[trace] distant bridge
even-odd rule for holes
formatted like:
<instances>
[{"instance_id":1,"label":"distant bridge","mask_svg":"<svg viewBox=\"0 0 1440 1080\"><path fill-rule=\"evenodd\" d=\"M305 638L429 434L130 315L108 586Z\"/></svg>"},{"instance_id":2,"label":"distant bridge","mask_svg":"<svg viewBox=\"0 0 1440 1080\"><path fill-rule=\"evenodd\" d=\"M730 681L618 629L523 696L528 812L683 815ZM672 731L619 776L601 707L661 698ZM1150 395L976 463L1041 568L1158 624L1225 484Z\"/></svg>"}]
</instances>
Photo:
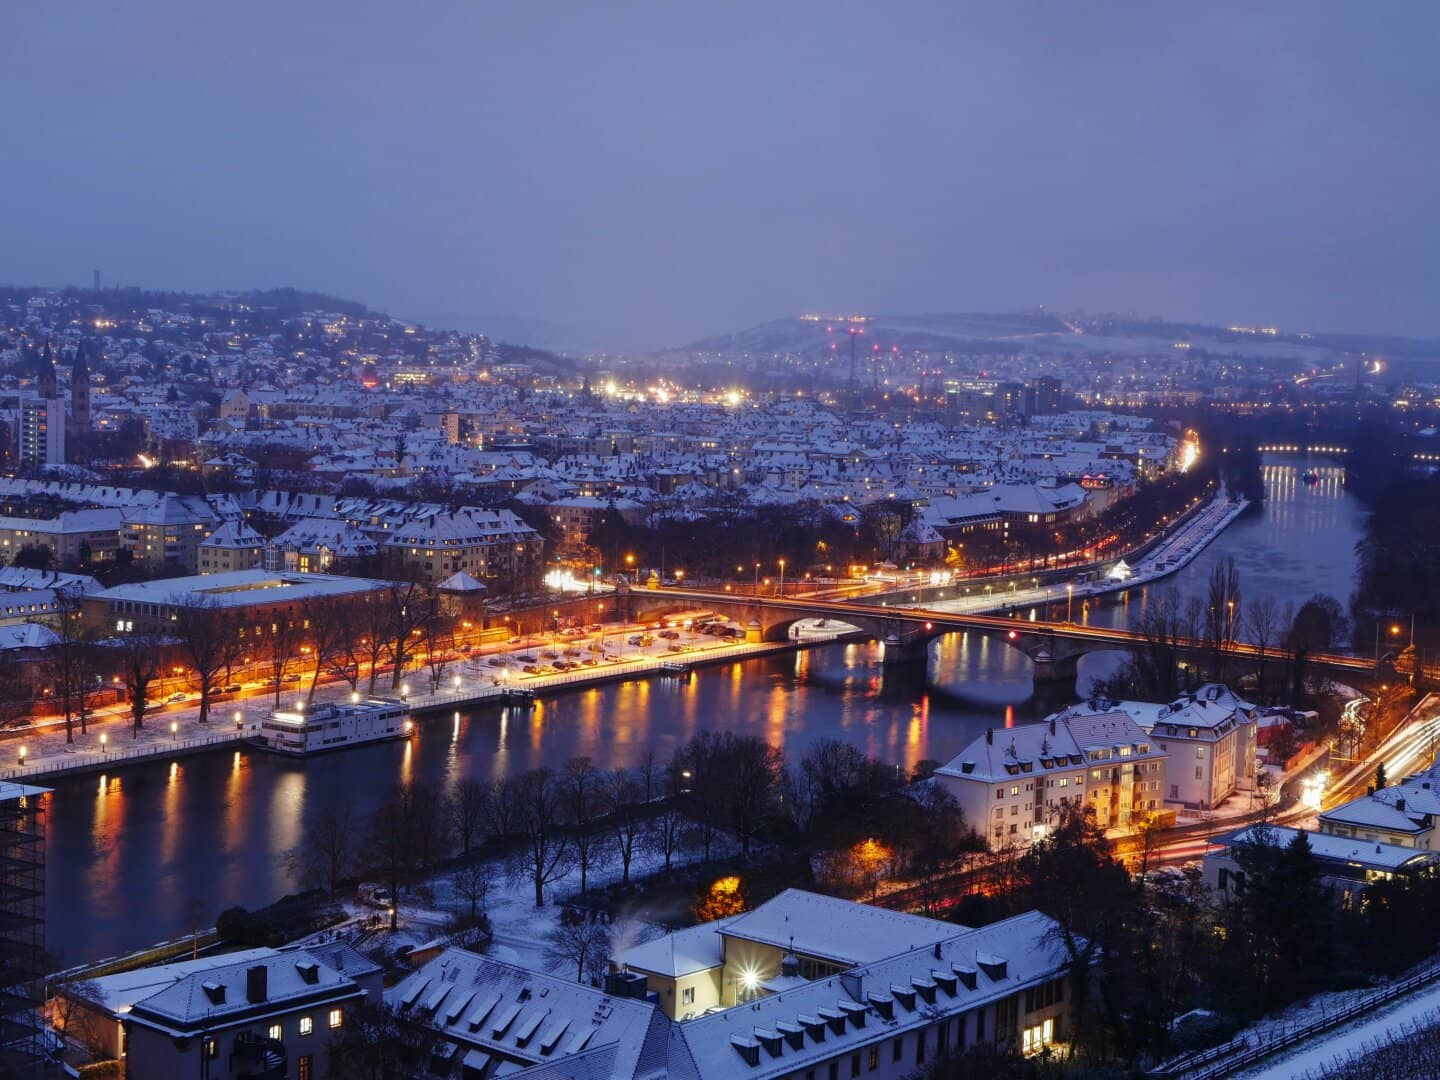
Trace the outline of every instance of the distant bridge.
<instances>
[{"instance_id":1,"label":"distant bridge","mask_svg":"<svg viewBox=\"0 0 1440 1080\"><path fill-rule=\"evenodd\" d=\"M851 625L882 643L885 665L925 663L931 641L953 632L985 633L1024 654L1032 661L1035 689L1050 698L1075 697L1079 658L1089 653L1110 650L1135 651L1151 643L1137 631L1088 626L1064 621L1031 621L1003 615L949 612L921 607L876 608L851 602L793 597L769 597L669 587L658 589L625 589L618 594L620 613L636 621L650 621L689 610L709 609L743 625L751 641L787 641L791 626L803 619L830 619ZM1376 666L1371 659L1338 653L1310 653L1306 663L1335 672L1371 674ZM1236 641L1221 646L1227 658L1280 659L1281 651L1272 647L1262 650L1253 644ZM1180 639L1170 642L1179 652L1190 655L1210 655L1216 651L1216 643L1198 639Z\"/></svg>"}]
</instances>

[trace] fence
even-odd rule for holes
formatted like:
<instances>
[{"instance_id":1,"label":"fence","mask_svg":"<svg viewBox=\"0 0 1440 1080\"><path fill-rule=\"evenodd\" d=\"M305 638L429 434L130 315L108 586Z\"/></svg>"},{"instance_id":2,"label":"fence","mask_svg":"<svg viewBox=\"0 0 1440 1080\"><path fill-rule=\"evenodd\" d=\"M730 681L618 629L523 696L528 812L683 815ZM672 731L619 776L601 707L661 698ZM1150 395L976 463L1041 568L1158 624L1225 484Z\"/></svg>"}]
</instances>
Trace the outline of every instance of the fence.
<instances>
[{"instance_id":1,"label":"fence","mask_svg":"<svg viewBox=\"0 0 1440 1080\"><path fill-rule=\"evenodd\" d=\"M22 767L13 767L0 772L0 779L15 781L37 779L74 772L93 771L132 761L194 753L226 745L236 745L248 742L254 735L234 730L200 737L166 740L155 738L140 745L124 749L106 750L98 754L93 752L75 753L73 761L57 761L53 758L47 758Z\"/></svg>"},{"instance_id":2,"label":"fence","mask_svg":"<svg viewBox=\"0 0 1440 1080\"><path fill-rule=\"evenodd\" d=\"M1215 1080L1228 1075L1387 1003L1391 1002L1440 977L1440 965L1436 965L1363 996L1333 1012L1325 1011L1318 1019L1276 1026L1259 1035L1242 1036L1216 1047L1186 1055L1164 1064L1147 1074L1152 1077L1179 1080Z\"/></svg>"}]
</instances>

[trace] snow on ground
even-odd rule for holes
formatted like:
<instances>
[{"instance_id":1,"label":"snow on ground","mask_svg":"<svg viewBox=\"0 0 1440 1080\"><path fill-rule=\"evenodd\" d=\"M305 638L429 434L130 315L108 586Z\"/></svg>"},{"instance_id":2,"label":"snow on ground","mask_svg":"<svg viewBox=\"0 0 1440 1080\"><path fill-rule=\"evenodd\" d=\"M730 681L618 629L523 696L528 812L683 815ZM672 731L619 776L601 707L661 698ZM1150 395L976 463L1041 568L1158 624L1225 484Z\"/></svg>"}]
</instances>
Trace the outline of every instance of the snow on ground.
<instances>
[{"instance_id":1,"label":"snow on ground","mask_svg":"<svg viewBox=\"0 0 1440 1080\"><path fill-rule=\"evenodd\" d=\"M1353 1054L1362 1053L1379 1041L1385 1041L1389 1034L1409 1025L1418 1023L1424 1026L1440 1021L1440 981L1418 989L1414 993L1338 1027L1248 1070L1237 1075L1248 1080L1286 1080L1313 1075L1320 1076L1329 1068ZM1313 1012L1307 1019L1318 1019L1320 1012Z\"/></svg>"}]
</instances>

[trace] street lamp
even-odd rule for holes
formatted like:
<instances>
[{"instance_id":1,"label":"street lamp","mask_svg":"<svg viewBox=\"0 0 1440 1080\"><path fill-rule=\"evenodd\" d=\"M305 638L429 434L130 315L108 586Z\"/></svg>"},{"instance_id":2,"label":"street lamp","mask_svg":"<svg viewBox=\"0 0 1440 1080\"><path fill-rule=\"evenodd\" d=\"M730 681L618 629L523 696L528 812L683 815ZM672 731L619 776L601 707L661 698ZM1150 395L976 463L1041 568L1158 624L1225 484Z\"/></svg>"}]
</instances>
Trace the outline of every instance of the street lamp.
<instances>
[{"instance_id":1,"label":"street lamp","mask_svg":"<svg viewBox=\"0 0 1440 1080\"><path fill-rule=\"evenodd\" d=\"M237 731L241 730L243 725L243 713L241 709L236 709L233 714L235 725Z\"/></svg>"},{"instance_id":2,"label":"street lamp","mask_svg":"<svg viewBox=\"0 0 1440 1080\"><path fill-rule=\"evenodd\" d=\"M779 569L779 596L784 597L784 575L786 562L783 558L778 561Z\"/></svg>"},{"instance_id":3,"label":"street lamp","mask_svg":"<svg viewBox=\"0 0 1440 1080\"><path fill-rule=\"evenodd\" d=\"M754 570L755 574L753 594L758 596L759 590L759 574L760 564L758 560L754 564Z\"/></svg>"},{"instance_id":4,"label":"street lamp","mask_svg":"<svg viewBox=\"0 0 1440 1080\"><path fill-rule=\"evenodd\" d=\"M1074 583L1067 583L1067 614L1066 623L1073 622L1072 616Z\"/></svg>"},{"instance_id":5,"label":"street lamp","mask_svg":"<svg viewBox=\"0 0 1440 1080\"><path fill-rule=\"evenodd\" d=\"M173 720L170 724L170 728L172 736L172 741L178 741L178 723Z\"/></svg>"},{"instance_id":6,"label":"street lamp","mask_svg":"<svg viewBox=\"0 0 1440 1080\"><path fill-rule=\"evenodd\" d=\"M102 756L107 752L108 734L102 733L100 736L100 741L102 749Z\"/></svg>"},{"instance_id":7,"label":"street lamp","mask_svg":"<svg viewBox=\"0 0 1440 1080\"><path fill-rule=\"evenodd\" d=\"M22 768L26 763L27 747L22 743L18 749L18 763Z\"/></svg>"}]
</instances>

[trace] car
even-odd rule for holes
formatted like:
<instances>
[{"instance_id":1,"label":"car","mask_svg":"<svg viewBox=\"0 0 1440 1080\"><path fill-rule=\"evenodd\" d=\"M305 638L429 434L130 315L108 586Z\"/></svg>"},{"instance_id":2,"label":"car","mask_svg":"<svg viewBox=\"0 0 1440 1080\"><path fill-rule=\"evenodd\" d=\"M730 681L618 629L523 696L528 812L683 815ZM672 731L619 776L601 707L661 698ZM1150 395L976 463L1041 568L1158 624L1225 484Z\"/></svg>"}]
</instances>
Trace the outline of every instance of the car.
<instances>
[{"instance_id":1,"label":"car","mask_svg":"<svg viewBox=\"0 0 1440 1080\"><path fill-rule=\"evenodd\" d=\"M671 640L678 640L679 636L680 636L678 631L669 629L659 631L658 636L664 639Z\"/></svg>"},{"instance_id":2,"label":"car","mask_svg":"<svg viewBox=\"0 0 1440 1080\"><path fill-rule=\"evenodd\" d=\"M297 683L301 681L301 675L297 673L292 673L284 676L283 682L288 683Z\"/></svg>"},{"instance_id":3,"label":"car","mask_svg":"<svg viewBox=\"0 0 1440 1080\"><path fill-rule=\"evenodd\" d=\"M183 692L175 692L167 700L172 703L185 701L189 695Z\"/></svg>"},{"instance_id":4,"label":"car","mask_svg":"<svg viewBox=\"0 0 1440 1080\"><path fill-rule=\"evenodd\" d=\"M513 645L517 645L522 643L524 639L519 636L512 636L507 640L507 644Z\"/></svg>"},{"instance_id":5,"label":"car","mask_svg":"<svg viewBox=\"0 0 1440 1080\"><path fill-rule=\"evenodd\" d=\"M243 691L243 685L237 683L236 684L232 684L225 687L223 692L228 694L239 693Z\"/></svg>"},{"instance_id":6,"label":"car","mask_svg":"<svg viewBox=\"0 0 1440 1080\"><path fill-rule=\"evenodd\" d=\"M521 662L533 664L537 662L537 657L532 654L523 654L516 658Z\"/></svg>"},{"instance_id":7,"label":"car","mask_svg":"<svg viewBox=\"0 0 1440 1080\"><path fill-rule=\"evenodd\" d=\"M487 661L490 666L503 667L507 666L507 662L504 658L498 657L492 657Z\"/></svg>"},{"instance_id":8,"label":"car","mask_svg":"<svg viewBox=\"0 0 1440 1080\"><path fill-rule=\"evenodd\" d=\"M527 674L535 675L540 673L540 668L533 664L528 664L524 666L523 671Z\"/></svg>"},{"instance_id":9,"label":"car","mask_svg":"<svg viewBox=\"0 0 1440 1080\"><path fill-rule=\"evenodd\" d=\"M557 658L559 654L553 650L545 650L540 653L541 658L547 660L553 660Z\"/></svg>"}]
</instances>

